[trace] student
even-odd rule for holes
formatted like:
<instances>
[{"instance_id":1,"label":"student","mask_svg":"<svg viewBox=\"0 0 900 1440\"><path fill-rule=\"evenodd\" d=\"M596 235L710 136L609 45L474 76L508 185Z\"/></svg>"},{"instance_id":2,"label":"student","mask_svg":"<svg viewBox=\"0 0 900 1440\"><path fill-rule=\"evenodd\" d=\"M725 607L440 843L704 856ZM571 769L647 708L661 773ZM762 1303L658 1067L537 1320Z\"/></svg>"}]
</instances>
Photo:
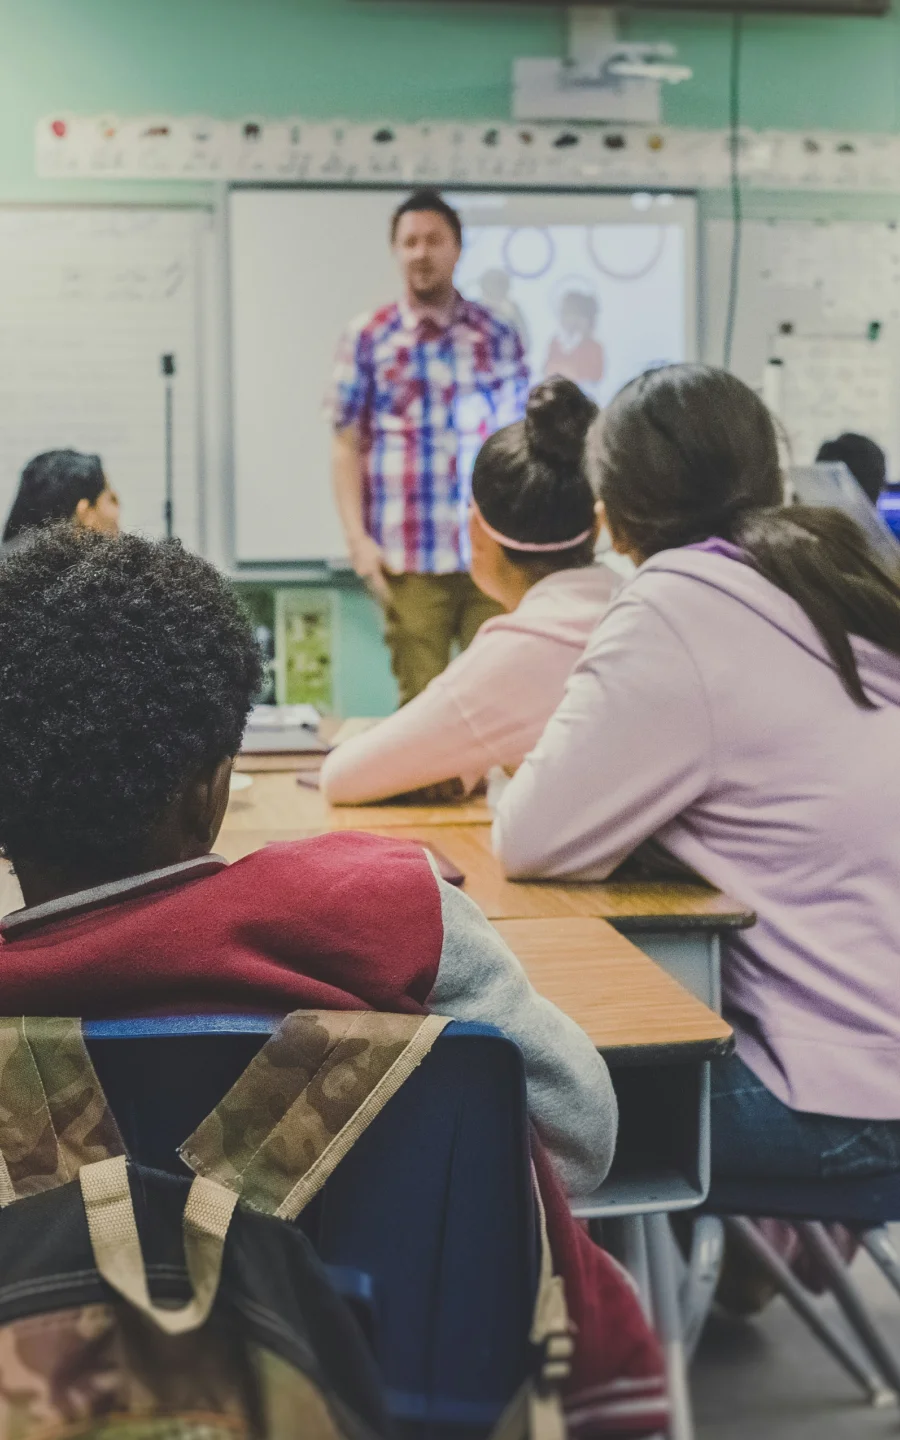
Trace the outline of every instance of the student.
<instances>
[{"instance_id":1,"label":"student","mask_svg":"<svg viewBox=\"0 0 900 1440\"><path fill-rule=\"evenodd\" d=\"M329 801L340 804L364 803L458 778L467 793L495 766L515 768L534 745L563 694L565 683L616 584L612 571L593 562L598 528L585 439L598 410L572 382L558 377L537 387L529 398L525 419L496 432L483 446L475 462L470 524L473 578L482 591L502 605L507 614L487 622L471 644L427 689L385 722L334 750L323 766L321 786Z\"/></svg>"},{"instance_id":2,"label":"student","mask_svg":"<svg viewBox=\"0 0 900 1440\"><path fill-rule=\"evenodd\" d=\"M27 530L61 520L70 520L84 528L111 535L119 532L119 499L106 480L100 456L83 454L74 450L60 450L42 453L30 461L22 472L18 491L10 511L2 537L3 547L19 544Z\"/></svg>"},{"instance_id":3,"label":"student","mask_svg":"<svg viewBox=\"0 0 900 1440\"><path fill-rule=\"evenodd\" d=\"M230 866L211 853L228 803L231 768L262 673L258 647L231 590L213 568L172 541L155 544L135 536L113 539L61 524L39 532L0 567L0 847L17 871L26 906L0 922L3 1013L99 1016L214 1010L377 1009L408 1013L436 1012L496 1023L522 1050L531 1118L542 1143L534 1147L556 1255L580 1332L574 1370L580 1385L606 1365L598 1338L596 1285L620 1285L608 1261L572 1220L558 1181L574 1194L587 1193L601 1181L610 1163L616 1128L615 1099L605 1064L583 1032L532 989L518 961L470 898L439 880L422 846L346 832L266 847ZM620 1293L637 1355L659 1404L658 1354L627 1294Z\"/></svg>"},{"instance_id":4,"label":"student","mask_svg":"<svg viewBox=\"0 0 900 1440\"><path fill-rule=\"evenodd\" d=\"M900 582L882 570L852 520L832 509L784 508L773 423L762 402L735 377L709 367L678 365L645 374L622 390L603 417L600 490L613 543L641 567L602 619L545 734L500 799L494 841L510 876L605 876L648 836L758 914L756 926L730 939L723 954L723 1003L737 1036L737 1056L713 1062L713 1164L719 1175L806 1177L877 1174L900 1170L900 764Z\"/></svg>"},{"instance_id":5,"label":"student","mask_svg":"<svg viewBox=\"0 0 900 1440\"><path fill-rule=\"evenodd\" d=\"M851 432L845 432L836 439L822 443L816 457L816 462L828 463L843 462L874 506L877 502L880 494L886 483L886 457L884 451L869 437Z\"/></svg>"}]
</instances>

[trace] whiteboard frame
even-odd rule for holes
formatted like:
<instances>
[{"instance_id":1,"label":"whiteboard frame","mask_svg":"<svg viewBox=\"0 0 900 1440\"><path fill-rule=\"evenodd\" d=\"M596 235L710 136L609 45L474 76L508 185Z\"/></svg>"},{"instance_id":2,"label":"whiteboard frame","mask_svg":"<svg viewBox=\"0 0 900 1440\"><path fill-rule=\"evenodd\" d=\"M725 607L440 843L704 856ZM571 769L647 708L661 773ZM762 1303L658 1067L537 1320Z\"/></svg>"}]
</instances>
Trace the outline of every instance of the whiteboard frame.
<instances>
[{"instance_id":1,"label":"whiteboard frame","mask_svg":"<svg viewBox=\"0 0 900 1440\"><path fill-rule=\"evenodd\" d=\"M314 558L292 561L243 561L237 557L236 515L237 511L234 416L233 313L230 281L231 255L228 200L233 192L289 191L294 192L352 191L413 193L417 183L390 182L237 180L222 184L217 205L222 286L222 352L225 367L220 440L222 461L223 493L219 525L226 545L221 562L235 580L278 583L305 579L317 583L349 577L353 573L348 561L332 561ZM642 185L584 186L540 184L460 183L449 180L428 182L427 187L459 194L512 194L587 197L627 197L641 192L652 196L667 195L692 202L690 222L685 225L686 255L685 278L686 360L697 360L700 334L699 297L699 196L696 188L656 187Z\"/></svg>"}]
</instances>

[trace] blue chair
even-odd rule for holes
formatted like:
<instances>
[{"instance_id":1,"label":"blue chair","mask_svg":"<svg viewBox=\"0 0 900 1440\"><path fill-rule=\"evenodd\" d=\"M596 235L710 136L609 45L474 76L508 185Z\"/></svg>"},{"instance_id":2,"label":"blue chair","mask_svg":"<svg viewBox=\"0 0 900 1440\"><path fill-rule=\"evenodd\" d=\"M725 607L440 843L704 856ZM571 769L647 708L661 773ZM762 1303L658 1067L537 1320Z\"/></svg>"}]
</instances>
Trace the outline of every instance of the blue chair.
<instances>
[{"instance_id":1,"label":"blue chair","mask_svg":"<svg viewBox=\"0 0 900 1440\"><path fill-rule=\"evenodd\" d=\"M873 1405L895 1404L900 1396L900 1358L892 1349L864 1301L826 1227L837 1222L854 1232L890 1284L900 1295L900 1258L885 1226L900 1219L900 1173L888 1177L821 1181L749 1180L714 1179L705 1206L707 1213L721 1217L733 1240L754 1255L768 1273L776 1287L822 1343L865 1392ZM864 1359L850 1346L751 1221L753 1217L774 1217L792 1222L829 1282L829 1288L862 1349Z\"/></svg>"},{"instance_id":2,"label":"blue chair","mask_svg":"<svg viewBox=\"0 0 900 1440\"><path fill-rule=\"evenodd\" d=\"M486 1434L529 1372L529 1335L538 1269L523 1066L518 1049L491 1027L453 1022L425 1060L365 1132L299 1220L345 1295L370 1307L370 1330L393 1416L408 1435ZM230 1088L278 1023L277 1017L201 1016L86 1023L87 1046L131 1155L150 1167L185 1174L176 1149Z\"/></svg>"}]
</instances>

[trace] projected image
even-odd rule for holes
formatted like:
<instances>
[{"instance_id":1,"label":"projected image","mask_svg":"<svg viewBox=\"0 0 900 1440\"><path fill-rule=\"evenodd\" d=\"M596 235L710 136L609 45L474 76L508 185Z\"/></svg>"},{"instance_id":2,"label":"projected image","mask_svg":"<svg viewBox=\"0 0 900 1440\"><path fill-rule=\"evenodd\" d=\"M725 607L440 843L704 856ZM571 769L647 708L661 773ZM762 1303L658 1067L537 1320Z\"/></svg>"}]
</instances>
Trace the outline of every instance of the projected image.
<instances>
[{"instance_id":1,"label":"projected image","mask_svg":"<svg viewBox=\"0 0 900 1440\"><path fill-rule=\"evenodd\" d=\"M487 306L517 328L524 343L533 382L560 373L575 381L597 402L604 405L622 385L649 366L687 359L685 303L685 233L679 224L606 223L592 226L564 224L546 226L468 225L465 230L463 255L455 277L462 294Z\"/></svg>"}]
</instances>

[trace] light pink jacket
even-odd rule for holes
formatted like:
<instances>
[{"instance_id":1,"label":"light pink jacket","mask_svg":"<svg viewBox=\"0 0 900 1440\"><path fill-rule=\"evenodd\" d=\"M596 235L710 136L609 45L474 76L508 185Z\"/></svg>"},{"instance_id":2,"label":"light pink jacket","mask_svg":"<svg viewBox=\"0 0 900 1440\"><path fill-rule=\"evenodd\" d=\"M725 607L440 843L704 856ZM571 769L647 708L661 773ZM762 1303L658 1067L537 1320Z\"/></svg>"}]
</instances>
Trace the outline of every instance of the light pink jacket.
<instances>
[{"instance_id":1,"label":"light pink jacket","mask_svg":"<svg viewBox=\"0 0 900 1440\"><path fill-rule=\"evenodd\" d=\"M662 553L644 564L605 614L568 686L564 701L499 802L494 845L512 876L607 875L638 843L650 836L758 914L758 925L729 939L723 958L723 994L742 1058L777 1096L793 1108L837 1116L900 1119L900 658L860 639L852 642L865 689L876 709L861 709L847 696L810 621L793 601L749 566L723 555L687 549Z\"/></svg>"},{"instance_id":2,"label":"light pink jacket","mask_svg":"<svg viewBox=\"0 0 900 1440\"><path fill-rule=\"evenodd\" d=\"M487 622L467 649L413 701L368 732L339 746L324 762L320 785L329 802L340 804L366 803L459 776L469 790L494 766L517 766L532 747L563 695L565 683L619 580L608 567L599 565L554 573L530 588L515 611Z\"/></svg>"}]
</instances>

